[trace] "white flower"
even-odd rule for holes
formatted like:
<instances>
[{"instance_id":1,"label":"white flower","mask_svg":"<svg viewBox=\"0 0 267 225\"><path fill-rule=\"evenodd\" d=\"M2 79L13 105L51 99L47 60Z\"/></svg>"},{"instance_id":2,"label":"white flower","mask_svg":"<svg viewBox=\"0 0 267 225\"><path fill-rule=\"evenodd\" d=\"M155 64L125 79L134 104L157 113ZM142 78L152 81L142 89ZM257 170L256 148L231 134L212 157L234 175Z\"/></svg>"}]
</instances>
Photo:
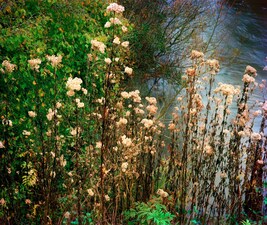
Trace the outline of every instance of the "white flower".
<instances>
[{"instance_id":1,"label":"white flower","mask_svg":"<svg viewBox=\"0 0 267 225\"><path fill-rule=\"evenodd\" d=\"M122 172L126 172L126 171L128 167L128 162L124 162L124 164L123 162L121 166Z\"/></svg>"},{"instance_id":2,"label":"white flower","mask_svg":"<svg viewBox=\"0 0 267 225\"><path fill-rule=\"evenodd\" d=\"M28 111L28 115L33 118L36 117L37 114L33 111Z\"/></svg>"},{"instance_id":3,"label":"white flower","mask_svg":"<svg viewBox=\"0 0 267 225\"><path fill-rule=\"evenodd\" d=\"M254 83L255 82L255 78L252 78L254 77L247 75L249 74L244 74L242 81L246 83Z\"/></svg>"},{"instance_id":4,"label":"white flower","mask_svg":"<svg viewBox=\"0 0 267 225\"><path fill-rule=\"evenodd\" d=\"M110 201L110 197L107 195L104 196L106 201Z\"/></svg>"},{"instance_id":5,"label":"white flower","mask_svg":"<svg viewBox=\"0 0 267 225\"><path fill-rule=\"evenodd\" d=\"M56 107L58 110L61 106L62 108L62 104L59 102L56 103Z\"/></svg>"},{"instance_id":6,"label":"white flower","mask_svg":"<svg viewBox=\"0 0 267 225\"><path fill-rule=\"evenodd\" d=\"M125 67L125 68L124 72L129 75L132 75L133 71L133 69L129 67Z\"/></svg>"},{"instance_id":7,"label":"white flower","mask_svg":"<svg viewBox=\"0 0 267 225\"><path fill-rule=\"evenodd\" d=\"M106 22L104 26L105 28L109 28L111 26L111 22L107 21L109 22Z\"/></svg>"},{"instance_id":8,"label":"white flower","mask_svg":"<svg viewBox=\"0 0 267 225\"><path fill-rule=\"evenodd\" d=\"M0 149L2 148L6 148L5 147L2 141L0 141Z\"/></svg>"},{"instance_id":9,"label":"white flower","mask_svg":"<svg viewBox=\"0 0 267 225\"><path fill-rule=\"evenodd\" d=\"M75 90L79 91L81 88L81 83L83 82L82 79L76 77L74 78L69 77L67 82L66 85L67 89L74 91ZM73 95L68 95L71 96Z\"/></svg>"},{"instance_id":10,"label":"white flower","mask_svg":"<svg viewBox=\"0 0 267 225\"><path fill-rule=\"evenodd\" d=\"M151 127L153 124L154 123L153 120L147 119L142 119L141 123L144 124L145 128L147 128L147 129Z\"/></svg>"},{"instance_id":11,"label":"white flower","mask_svg":"<svg viewBox=\"0 0 267 225\"><path fill-rule=\"evenodd\" d=\"M94 197L94 193L92 189L87 189L88 194L92 197L93 195Z\"/></svg>"},{"instance_id":12,"label":"white flower","mask_svg":"<svg viewBox=\"0 0 267 225\"><path fill-rule=\"evenodd\" d=\"M204 53L203 52L195 51L197 50L192 50L191 55L191 59L196 59L203 58L204 57Z\"/></svg>"},{"instance_id":13,"label":"white flower","mask_svg":"<svg viewBox=\"0 0 267 225\"><path fill-rule=\"evenodd\" d=\"M128 92L124 91L122 93L121 91L121 96L126 99L128 99L130 96Z\"/></svg>"},{"instance_id":14,"label":"white flower","mask_svg":"<svg viewBox=\"0 0 267 225\"><path fill-rule=\"evenodd\" d=\"M251 140L253 141L257 141L261 140L262 136L261 138L261 134L254 132L251 134Z\"/></svg>"},{"instance_id":15,"label":"white flower","mask_svg":"<svg viewBox=\"0 0 267 225\"><path fill-rule=\"evenodd\" d=\"M22 134L25 136L30 136L31 134L32 133L26 130L23 130Z\"/></svg>"},{"instance_id":16,"label":"white flower","mask_svg":"<svg viewBox=\"0 0 267 225\"><path fill-rule=\"evenodd\" d=\"M116 18L110 18L110 22L113 24L117 25L121 25L122 23L119 19L115 17Z\"/></svg>"},{"instance_id":17,"label":"white flower","mask_svg":"<svg viewBox=\"0 0 267 225\"><path fill-rule=\"evenodd\" d=\"M87 89L83 88L81 89L84 95L87 95L88 91Z\"/></svg>"},{"instance_id":18,"label":"white flower","mask_svg":"<svg viewBox=\"0 0 267 225\"><path fill-rule=\"evenodd\" d=\"M47 60L51 62L52 67L55 67L59 65L62 61L62 56L61 55L57 56L54 55L50 56L46 55Z\"/></svg>"},{"instance_id":19,"label":"white flower","mask_svg":"<svg viewBox=\"0 0 267 225\"><path fill-rule=\"evenodd\" d=\"M12 127L13 126L13 122L11 120L3 119L2 122L3 125Z\"/></svg>"},{"instance_id":20,"label":"white flower","mask_svg":"<svg viewBox=\"0 0 267 225\"><path fill-rule=\"evenodd\" d=\"M30 65L31 69L36 71L39 72L40 64L41 64L41 60L37 58L38 59L34 59L28 60L28 62Z\"/></svg>"},{"instance_id":21,"label":"white flower","mask_svg":"<svg viewBox=\"0 0 267 225\"><path fill-rule=\"evenodd\" d=\"M84 103L82 102L78 102L77 105L78 108L83 108L84 107Z\"/></svg>"},{"instance_id":22,"label":"white flower","mask_svg":"<svg viewBox=\"0 0 267 225\"><path fill-rule=\"evenodd\" d=\"M119 37L115 37L113 41L113 43L119 45L121 43Z\"/></svg>"},{"instance_id":23,"label":"white flower","mask_svg":"<svg viewBox=\"0 0 267 225\"><path fill-rule=\"evenodd\" d=\"M246 68L245 73L250 73L254 75L255 77L257 74L257 70L251 66L249 64Z\"/></svg>"},{"instance_id":24,"label":"white flower","mask_svg":"<svg viewBox=\"0 0 267 225\"><path fill-rule=\"evenodd\" d=\"M96 148L100 149L102 146L102 142L98 141L100 142L96 142Z\"/></svg>"},{"instance_id":25,"label":"white flower","mask_svg":"<svg viewBox=\"0 0 267 225\"><path fill-rule=\"evenodd\" d=\"M2 63L2 66L6 69L4 70L8 73L11 73L15 70L16 66L15 64L11 64L8 60L4 60Z\"/></svg>"},{"instance_id":26,"label":"white flower","mask_svg":"<svg viewBox=\"0 0 267 225\"><path fill-rule=\"evenodd\" d=\"M128 28L124 26L122 26L122 30L124 33L128 31Z\"/></svg>"},{"instance_id":27,"label":"white flower","mask_svg":"<svg viewBox=\"0 0 267 225\"><path fill-rule=\"evenodd\" d=\"M125 41L121 43L122 46L126 48L129 46L129 41Z\"/></svg>"},{"instance_id":28,"label":"white flower","mask_svg":"<svg viewBox=\"0 0 267 225\"><path fill-rule=\"evenodd\" d=\"M125 8L123 6L119 5L116 3L111 3L107 8L107 12L111 12L120 13L124 12Z\"/></svg>"},{"instance_id":29,"label":"white flower","mask_svg":"<svg viewBox=\"0 0 267 225\"><path fill-rule=\"evenodd\" d=\"M118 122L115 124L118 126L126 125L128 121L126 121L128 120L124 118L120 118Z\"/></svg>"},{"instance_id":30,"label":"white flower","mask_svg":"<svg viewBox=\"0 0 267 225\"><path fill-rule=\"evenodd\" d=\"M99 41L95 40L91 40L92 49L96 49L100 51L102 53L106 52L105 51L105 47L106 48L105 44Z\"/></svg>"},{"instance_id":31,"label":"white flower","mask_svg":"<svg viewBox=\"0 0 267 225\"><path fill-rule=\"evenodd\" d=\"M149 104L151 104L156 105L157 103L157 101L155 97L146 97L145 99L147 100Z\"/></svg>"},{"instance_id":32,"label":"white flower","mask_svg":"<svg viewBox=\"0 0 267 225\"><path fill-rule=\"evenodd\" d=\"M124 135L121 137L122 141L121 143L126 147L130 147L132 145L132 141L131 138L127 138L126 135Z\"/></svg>"},{"instance_id":33,"label":"white flower","mask_svg":"<svg viewBox=\"0 0 267 225\"><path fill-rule=\"evenodd\" d=\"M105 58L104 62L105 60L105 63L109 64L108 65L112 63L112 62L110 58Z\"/></svg>"}]
</instances>

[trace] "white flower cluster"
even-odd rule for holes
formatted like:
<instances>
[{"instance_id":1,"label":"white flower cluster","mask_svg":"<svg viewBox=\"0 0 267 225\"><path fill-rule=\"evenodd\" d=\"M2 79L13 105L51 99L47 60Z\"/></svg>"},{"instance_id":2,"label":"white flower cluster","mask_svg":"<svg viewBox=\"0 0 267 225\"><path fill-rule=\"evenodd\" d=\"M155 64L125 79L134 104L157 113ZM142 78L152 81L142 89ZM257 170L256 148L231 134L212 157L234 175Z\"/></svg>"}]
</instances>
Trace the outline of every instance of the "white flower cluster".
<instances>
[{"instance_id":1,"label":"white flower cluster","mask_svg":"<svg viewBox=\"0 0 267 225\"><path fill-rule=\"evenodd\" d=\"M106 45L103 43L99 41L95 40L91 40L91 43L92 47L90 48L98 50L102 53L106 52L105 51Z\"/></svg>"},{"instance_id":2,"label":"white flower cluster","mask_svg":"<svg viewBox=\"0 0 267 225\"><path fill-rule=\"evenodd\" d=\"M247 74L244 74L243 77L242 81L245 83L254 83L255 82L255 78Z\"/></svg>"},{"instance_id":3,"label":"white flower cluster","mask_svg":"<svg viewBox=\"0 0 267 225\"><path fill-rule=\"evenodd\" d=\"M40 64L41 64L41 60L37 58L38 59L34 59L28 60L29 66L30 64L31 69L36 71L39 72Z\"/></svg>"},{"instance_id":4,"label":"white flower cluster","mask_svg":"<svg viewBox=\"0 0 267 225\"><path fill-rule=\"evenodd\" d=\"M69 77L67 83L66 82L66 87L68 90L67 95L69 96L73 96L75 94L75 90L77 91L81 90L81 83L83 82L82 79L76 77L74 78Z\"/></svg>"},{"instance_id":5,"label":"white flower cluster","mask_svg":"<svg viewBox=\"0 0 267 225\"><path fill-rule=\"evenodd\" d=\"M51 62L52 67L57 67L62 61L62 56L61 55L57 56L53 55L52 56L46 55L47 60Z\"/></svg>"},{"instance_id":6,"label":"white flower cluster","mask_svg":"<svg viewBox=\"0 0 267 225\"><path fill-rule=\"evenodd\" d=\"M2 63L2 66L6 69L4 70L8 73L11 73L15 70L16 66L15 64L11 64L8 60L4 60Z\"/></svg>"},{"instance_id":7,"label":"white flower cluster","mask_svg":"<svg viewBox=\"0 0 267 225\"><path fill-rule=\"evenodd\" d=\"M124 12L125 8L122 6L116 3L111 3L107 8L107 12L111 12L120 13Z\"/></svg>"},{"instance_id":8,"label":"white flower cluster","mask_svg":"<svg viewBox=\"0 0 267 225\"><path fill-rule=\"evenodd\" d=\"M126 172L126 171L128 167L128 162L123 162L121 166L122 172Z\"/></svg>"},{"instance_id":9,"label":"white flower cluster","mask_svg":"<svg viewBox=\"0 0 267 225\"><path fill-rule=\"evenodd\" d=\"M147 118L143 119L142 119L141 123L146 127L144 128L148 128L147 129L151 127L153 124L154 123L153 120L149 119L145 119Z\"/></svg>"},{"instance_id":10,"label":"white flower cluster","mask_svg":"<svg viewBox=\"0 0 267 225\"><path fill-rule=\"evenodd\" d=\"M199 59L204 57L204 53L203 52L195 51L197 50L192 50L191 55L191 59Z\"/></svg>"},{"instance_id":11,"label":"white flower cluster","mask_svg":"<svg viewBox=\"0 0 267 225\"><path fill-rule=\"evenodd\" d=\"M246 68L245 73L250 73L254 75L255 77L257 74L257 70L251 66L248 65Z\"/></svg>"}]
</instances>

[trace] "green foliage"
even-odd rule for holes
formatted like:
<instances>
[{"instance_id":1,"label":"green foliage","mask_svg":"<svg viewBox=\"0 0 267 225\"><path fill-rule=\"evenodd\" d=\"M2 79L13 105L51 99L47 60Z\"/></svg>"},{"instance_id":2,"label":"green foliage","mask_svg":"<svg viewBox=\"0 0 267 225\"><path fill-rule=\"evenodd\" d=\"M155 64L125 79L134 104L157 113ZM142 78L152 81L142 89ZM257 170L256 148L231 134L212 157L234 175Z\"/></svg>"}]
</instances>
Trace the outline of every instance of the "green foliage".
<instances>
[{"instance_id":1,"label":"green foliage","mask_svg":"<svg viewBox=\"0 0 267 225\"><path fill-rule=\"evenodd\" d=\"M135 207L125 212L124 211L124 216L125 220L129 225L140 224L148 225L150 224L165 225L169 225L174 217L174 215L167 211L166 206L158 202L148 202L147 204L142 202L137 202L139 203L135 203Z\"/></svg>"}]
</instances>

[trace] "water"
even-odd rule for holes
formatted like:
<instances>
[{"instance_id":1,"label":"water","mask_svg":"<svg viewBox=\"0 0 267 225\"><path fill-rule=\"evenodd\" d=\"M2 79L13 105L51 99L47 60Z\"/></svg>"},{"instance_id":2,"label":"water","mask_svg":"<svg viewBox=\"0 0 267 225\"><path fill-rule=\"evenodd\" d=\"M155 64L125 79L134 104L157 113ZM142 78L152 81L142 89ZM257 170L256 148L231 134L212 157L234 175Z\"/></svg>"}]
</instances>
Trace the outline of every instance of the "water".
<instances>
[{"instance_id":1,"label":"water","mask_svg":"<svg viewBox=\"0 0 267 225\"><path fill-rule=\"evenodd\" d=\"M223 12L224 18L219 28L225 37L222 43L223 50L221 53L221 57L226 60L221 60L223 69L220 74L222 81L228 82L234 84L240 85L244 70L246 65L250 65L257 69L258 75L256 80L260 83L262 79L267 79L267 71L262 70L267 64L266 58L267 56L267 0L247 1L238 1L234 0L233 3L228 3ZM254 99L262 100L260 94L256 92L257 96L254 95Z\"/></svg>"}]
</instances>

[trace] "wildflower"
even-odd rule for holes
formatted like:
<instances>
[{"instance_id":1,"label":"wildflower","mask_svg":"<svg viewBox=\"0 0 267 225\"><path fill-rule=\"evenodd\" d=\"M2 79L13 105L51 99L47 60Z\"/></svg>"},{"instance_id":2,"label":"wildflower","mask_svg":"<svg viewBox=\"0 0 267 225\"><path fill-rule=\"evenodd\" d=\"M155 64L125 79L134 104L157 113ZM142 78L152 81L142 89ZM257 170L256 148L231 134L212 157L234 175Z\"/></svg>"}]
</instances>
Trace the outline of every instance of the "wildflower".
<instances>
[{"instance_id":1,"label":"wildflower","mask_svg":"<svg viewBox=\"0 0 267 225\"><path fill-rule=\"evenodd\" d=\"M251 140L256 142L257 141L261 140L262 136L261 138L261 134L254 132L252 133L251 134Z\"/></svg>"},{"instance_id":2,"label":"wildflower","mask_svg":"<svg viewBox=\"0 0 267 225\"><path fill-rule=\"evenodd\" d=\"M170 131L174 131L175 129L175 124L174 123L170 123L168 126L168 128Z\"/></svg>"},{"instance_id":3,"label":"wildflower","mask_svg":"<svg viewBox=\"0 0 267 225\"><path fill-rule=\"evenodd\" d=\"M121 43L119 37L115 37L113 41L113 43L119 45Z\"/></svg>"},{"instance_id":4,"label":"wildflower","mask_svg":"<svg viewBox=\"0 0 267 225\"><path fill-rule=\"evenodd\" d=\"M41 64L41 60L37 58L38 59L34 59L28 60L29 66L30 64L31 69L36 71L39 72L40 64Z\"/></svg>"},{"instance_id":5,"label":"wildflower","mask_svg":"<svg viewBox=\"0 0 267 225\"><path fill-rule=\"evenodd\" d=\"M123 162L121 166L122 172L126 172L126 171L128 167L128 162L124 162L124 164Z\"/></svg>"},{"instance_id":6,"label":"wildflower","mask_svg":"<svg viewBox=\"0 0 267 225\"><path fill-rule=\"evenodd\" d=\"M196 75L196 70L193 68L190 68L186 69L186 74L190 77L192 77Z\"/></svg>"},{"instance_id":7,"label":"wildflower","mask_svg":"<svg viewBox=\"0 0 267 225\"><path fill-rule=\"evenodd\" d=\"M11 64L8 60L4 60L2 63L2 66L6 69L4 70L8 73L11 73L15 70L16 66L15 64Z\"/></svg>"},{"instance_id":8,"label":"wildflower","mask_svg":"<svg viewBox=\"0 0 267 225\"><path fill-rule=\"evenodd\" d=\"M156 105L157 103L157 99L154 97L146 97L145 99L147 100L149 104L151 104Z\"/></svg>"},{"instance_id":9,"label":"wildflower","mask_svg":"<svg viewBox=\"0 0 267 225\"><path fill-rule=\"evenodd\" d=\"M98 141L100 142L96 142L96 148L100 149L102 146L102 142Z\"/></svg>"},{"instance_id":10,"label":"wildflower","mask_svg":"<svg viewBox=\"0 0 267 225\"><path fill-rule=\"evenodd\" d=\"M116 57L115 60L117 63L119 61L119 57Z\"/></svg>"},{"instance_id":11,"label":"wildflower","mask_svg":"<svg viewBox=\"0 0 267 225\"><path fill-rule=\"evenodd\" d=\"M213 150L212 145L211 147L208 143L206 146L205 144L204 150L207 155L212 155L213 154Z\"/></svg>"},{"instance_id":12,"label":"wildflower","mask_svg":"<svg viewBox=\"0 0 267 225\"><path fill-rule=\"evenodd\" d=\"M219 71L220 65L219 66L219 61L215 59L211 59L213 60L207 60L206 63L210 68L212 72L211 74L214 74Z\"/></svg>"},{"instance_id":13,"label":"wildflower","mask_svg":"<svg viewBox=\"0 0 267 225\"><path fill-rule=\"evenodd\" d=\"M254 75L255 77L257 74L257 70L251 66L249 64L246 68L245 73L250 73Z\"/></svg>"},{"instance_id":14,"label":"wildflower","mask_svg":"<svg viewBox=\"0 0 267 225\"><path fill-rule=\"evenodd\" d=\"M244 74L242 81L246 83L254 83L255 82L255 78L252 78L254 77L247 75L249 74Z\"/></svg>"},{"instance_id":15,"label":"wildflower","mask_svg":"<svg viewBox=\"0 0 267 225\"><path fill-rule=\"evenodd\" d=\"M46 55L47 60L51 62L52 67L57 67L62 61L62 56L61 55L57 56L54 55L50 56Z\"/></svg>"},{"instance_id":16,"label":"wildflower","mask_svg":"<svg viewBox=\"0 0 267 225\"><path fill-rule=\"evenodd\" d=\"M2 148L6 148L5 147L2 141L0 141L0 149Z\"/></svg>"},{"instance_id":17,"label":"wildflower","mask_svg":"<svg viewBox=\"0 0 267 225\"><path fill-rule=\"evenodd\" d=\"M122 13L125 9L123 6L119 5L116 3L111 3L107 8L107 12L109 12Z\"/></svg>"},{"instance_id":18,"label":"wildflower","mask_svg":"<svg viewBox=\"0 0 267 225\"><path fill-rule=\"evenodd\" d=\"M83 108L84 107L84 103L82 102L78 102L77 105L78 108Z\"/></svg>"},{"instance_id":19,"label":"wildflower","mask_svg":"<svg viewBox=\"0 0 267 225\"><path fill-rule=\"evenodd\" d=\"M191 59L196 59L203 58L204 57L204 53L203 52L195 51L197 50L192 50L191 55Z\"/></svg>"},{"instance_id":20,"label":"wildflower","mask_svg":"<svg viewBox=\"0 0 267 225\"><path fill-rule=\"evenodd\" d=\"M76 77L74 78L69 77L66 84L66 88L73 91L75 90L79 91L81 88L81 83L83 82L82 79Z\"/></svg>"},{"instance_id":21,"label":"wildflower","mask_svg":"<svg viewBox=\"0 0 267 225\"><path fill-rule=\"evenodd\" d=\"M157 192L157 194L161 196L163 198L169 197L168 196L169 194L162 189L158 189Z\"/></svg>"},{"instance_id":22,"label":"wildflower","mask_svg":"<svg viewBox=\"0 0 267 225\"><path fill-rule=\"evenodd\" d=\"M120 138L122 139L121 143L126 147L130 147L132 145L132 141L131 138L127 138L126 135L124 135Z\"/></svg>"},{"instance_id":23,"label":"wildflower","mask_svg":"<svg viewBox=\"0 0 267 225\"><path fill-rule=\"evenodd\" d=\"M113 24L117 25L121 25L122 23L119 19L115 17L116 18L110 18L110 22Z\"/></svg>"},{"instance_id":24,"label":"wildflower","mask_svg":"<svg viewBox=\"0 0 267 225\"><path fill-rule=\"evenodd\" d=\"M63 105L59 102L56 103L56 108L58 109Z\"/></svg>"},{"instance_id":25,"label":"wildflower","mask_svg":"<svg viewBox=\"0 0 267 225\"><path fill-rule=\"evenodd\" d=\"M129 46L129 41L125 41L121 43L122 46L126 48Z\"/></svg>"},{"instance_id":26,"label":"wildflower","mask_svg":"<svg viewBox=\"0 0 267 225\"><path fill-rule=\"evenodd\" d=\"M129 67L125 67L125 71L124 72L129 75L132 75L133 71L133 69Z\"/></svg>"},{"instance_id":27,"label":"wildflower","mask_svg":"<svg viewBox=\"0 0 267 225\"><path fill-rule=\"evenodd\" d=\"M154 105L150 105L145 108L149 111L149 114L154 115L157 113L158 107L157 107Z\"/></svg>"},{"instance_id":28,"label":"wildflower","mask_svg":"<svg viewBox=\"0 0 267 225\"><path fill-rule=\"evenodd\" d=\"M134 110L136 114L143 115L145 113L144 110L143 110L139 108L134 108Z\"/></svg>"},{"instance_id":29,"label":"wildflower","mask_svg":"<svg viewBox=\"0 0 267 225\"><path fill-rule=\"evenodd\" d=\"M128 120L124 118L120 118L120 120L115 124L118 126L126 125L128 121L126 121Z\"/></svg>"},{"instance_id":30,"label":"wildflower","mask_svg":"<svg viewBox=\"0 0 267 225\"><path fill-rule=\"evenodd\" d=\"M104 27L107 28L111 27L111 21L110 23L109 21L105 23Z\"/></svg>"},{"instance_id":31,"label":"wildflower","mask_svg":"<svg viewBox=\"0 0 267 225\"><path fill-rule=\"evenodd\" d=\"M93 195L94 197L94 193L92 189L90 188L91 189L87 189L87 191L89 195L90 196L92 197Z\"/></svg>"},{"instance_id":32,"label":"wildflower","mask_svg":"<svg viewBox=\"0 0 267 225\"><path fill-rule=\"evenodd\" d=\"M149 119L142 119L141 123L144 124L145 128L147 128L147 129L151 127L153 124L154 123L153 120Z\"/></svg>"},{"instance_id":33,"label":"wildflower","mask_svg":"<svg viewBox=\"0 0 267 225\"><path fill-rule=\"evenodd\" d=\"M73 136L79 135L81 132L81 128L79 127L75 127L77 128L71 128L70 134Z\"/></svg>"},{"instance_id":34,"label":"wildflower","mask_svg":"<svg viewBox=\"0 0 267 225\"><path fill-rule=\"evenodd\" d=\"M122 30L124 33L128 31L128 28L124 26L122 26Z\"/></svg>"},{"instance_id":35,"label":"wildflower","mask_svg":"<svg viewBox=\"0 0 267 225\"><path fill-rule=\"evenodd\" d=\"M129 92L130 97L134 99L132 100L136 103L140 103L141 102L140 91L138 90L133 91ZM130 106L129 108L131 108Z\"/></svg>"},{"instance_id":36,"label":"wildflower","mask_svg":"<svg viewBox=\"0 0 267 225\"><path fill-rule=\"evenodd\" d=\"M84 95L87 95L88 91L87 89L83 88L81 89Z\"/></svg>"},{"instance_id":37,"label":"wildflower","mask_svg":"<svg viewBox=\"0 0 267 225\"><path fill-rule=\"evenodd\" d=\"M26 130L23 130L22 134L25 136L30 136L31 134L32 133Z\"/></svg>"},{"instance_id":38,"label":"wildflower","mask_svg":"<svg viewBox=\"0 0 267 225\"><path fill-rule=\"evenodd\" d=\"M106 201L110 201L110 197L107 195L104 196Z\"/></svg>"},{"instance_id":39,"label":"wildflower","mask_svg":"<svg viewBox=\"0 0 267 225\"><path fill-rule=\"evenodd\" d=\"M49 121L51 121L56 114L56 110L54 111L50 108L49 107L48 114L46 116Z\"/></svg>"},{"instance_id":40,"label":"wildflower","mask_svg":"<svg viewBox=\"0 0 267 225\"><path fill-rule=\"evenodd\" d=\"M62 154L60 157L59 161L60 165L60 166L65 167L67 163L66 159L64 159L64 155Z\"/></svg>"},{"instance_id":41,"label":"wildflower","mask_svg":"<svg viewBox=\"0 0 267 225\"><path fill-rule=\"evenodd\" d=\"M8 126L12 127L13 126L13 122L11 120L3 119L2 122L2 124Z\"/></svg>"},{"instance_id":42,"label":"wildflower","mask_svg":"<svg viewBox=\"0 0 267 225\"><path fill-rule=\"evenodd\" d=\"M96 49L100 51L102 53L106 52L105 51L105 47L106 48L105 44L99 41L95 40L91 40L92 49Z\"/></svg>"},{"instance_id":43,"label":"wildflower","mask_svg":"<svg viewBox=\"0 0 267 225\"><path fill-rule=\"evenodd\" d=\"M110 58L105 58L104 62L105 60L105 63L109 64L108 65L112 63L112 62Z\"/></svg>"},{"instance_id":44,"label":"wildflower","mask_svg":"<svg viewBox=\"0 0 267 225\"><path fill-rule=\"evenodd\" d=\"M33 111L28 111L28 115L33 118L36 117L37 114Z\"/></svg>"},{"instance_id":45,"label":"wildflower","mask_svg":"<svg viewBox=\"0 0 267 225\"><path fill-rule=\"evenodd\" d=\"M68 90L70 91L67 91L67 95L70 97L74 96L75 94L76 93L72 90Z\"/></svg>"}]
</instances>

